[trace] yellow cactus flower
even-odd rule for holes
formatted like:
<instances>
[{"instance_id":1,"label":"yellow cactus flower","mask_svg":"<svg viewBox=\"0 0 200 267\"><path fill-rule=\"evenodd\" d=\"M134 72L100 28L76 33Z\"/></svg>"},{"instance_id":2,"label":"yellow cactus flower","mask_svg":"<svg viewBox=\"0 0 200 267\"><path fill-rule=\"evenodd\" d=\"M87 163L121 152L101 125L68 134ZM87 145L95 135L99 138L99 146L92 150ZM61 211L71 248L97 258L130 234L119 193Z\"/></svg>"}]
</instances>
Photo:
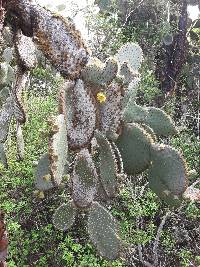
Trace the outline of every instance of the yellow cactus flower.
<instances>
[{"instance_id":1,"label":"yellow cactus flower","mask_svg":"<svg viewBox=\"0 0 200 267\"><path fill-rule=\"evenodd\" d=\"M103 92L99 92L98 94L97 92L97 100L101 103L105 102L106 100L106 96Z\"/></svg>"}]
</instances>

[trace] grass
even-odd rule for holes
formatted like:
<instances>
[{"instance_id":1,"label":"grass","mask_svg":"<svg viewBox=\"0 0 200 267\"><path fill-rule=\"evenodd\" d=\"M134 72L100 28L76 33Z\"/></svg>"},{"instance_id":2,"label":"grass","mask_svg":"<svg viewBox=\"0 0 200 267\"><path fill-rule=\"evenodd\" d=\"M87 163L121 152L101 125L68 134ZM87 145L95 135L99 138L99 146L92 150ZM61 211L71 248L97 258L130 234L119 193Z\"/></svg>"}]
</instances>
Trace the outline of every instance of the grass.
<instances>
[{"instance_id":1,"label":"grass","mask_svg":"<svg viewBox=\"0 0 200 267\"><path fill-rule=\"evenodd\" d=\"M67 267L74 266L97 267L108 267L141 266L138 259L138 244L142 247L143 258L151 263L153 255L152 249L159 225L164 214L168 211L168 207L164 205L148 187L147 180L145 174L138 176L137 180L129 178L124 183L116 200L111 202L111 212L120 223L121 233L124 244L127 249L124 257L117 261L109 262L98 256L95 249L88 240L83 221L78 220L76 224L70 231L64 232L55 229L50 221L54 210L69 196L65 189L52 190L45 194L45 199L38 199L34 194L34 167L40 156L47 151L48 133L48 127L47 120L49 116L55 114L57 110L56 97L45 97L29 97L27 101L28 111L28 121L23 127L26 148L24 161L17 162L14 129L14 124L7 143L7 151L9 162L9 169L0 168L0 185L1 191L0 206L6 213L7 228L9 233L9 246L8 267L26 267L30 266L45 267ZM171 210L171 214L164 227L160 239L158 254L163 266L192 266L190 263L198 265L200 261L200 253L199 249L200 243L199 227L200 213L199 204L193 203L184 203L177 211ZM198 162L199 140L187 133L174 137L170 142L174 146L182 150L190 168L198 171Z\"/></svg>"}]
</instances>

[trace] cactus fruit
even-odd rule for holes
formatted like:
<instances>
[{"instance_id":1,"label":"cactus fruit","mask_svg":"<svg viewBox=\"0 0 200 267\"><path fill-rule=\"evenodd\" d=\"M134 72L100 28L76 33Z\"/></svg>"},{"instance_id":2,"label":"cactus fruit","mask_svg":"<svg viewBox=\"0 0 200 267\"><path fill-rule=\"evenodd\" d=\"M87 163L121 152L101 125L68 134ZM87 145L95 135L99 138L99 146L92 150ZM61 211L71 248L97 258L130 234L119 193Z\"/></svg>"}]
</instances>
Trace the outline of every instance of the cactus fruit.
<instances>
[{"instance_id":1,"label":"cactus fruit","mask_svg":"<svg viewBox=\"0 0 200 267\"><path fill-rule=\"evenodd\" d=\"M6 169L8 167L6 154L5 153L4 144L0 143L0 162Z\"/></svg>"},{"instance_id":2,"label":"cactus fruit","mask_svg":"<svg viewBox=\"0 0 200 267\"><path fill-rule=\"evenodd\" d=\"M17 151L18 159L21 160L24 158L24 154L25 152L24 150L25 148L23 135L21 125L17 122L16 138L17 146Z\"/></svg>"},{"instance_id":3,"label":"cactus fruit","mask_svg":"<svg viewBox=\"0 0 200 267\"><path fill-rule=\"evenodd\" d=\"M182 195L186 189L188 185L187 176L187 172L185 163L181 155L176 150L169 146L162 145L153 145L151 152L151 160L152 162L148 172L149 182L150 187L160 198L165 200L167 203L171 204L175 203L179 200L181 200Z\"/></svg>"},{"instance_id":4,"label":"cactus fruit","mask_svg":"<svg viewBox=\"0 0 200 267\"><path fill-rule=\"evenodd\" d=\"M60 230L65 231L71 227L75 221L75 218L77 214L77 209L73 202L74 201L70 201L66 203L61 205L59 208L57 208L53 216L52 220L54 227Z\"/></svg>"},{"instance_id":5,"label":"cactus fruit","mask_svg":"<svg viewBox=\"0 0 200 267\"><path fill-rule=\"evenodd\" d=\"M119 85L115 84L111 84L110 86L105 89L106 97L106 101L103 103L98 105L99 112L100 118L99 127L100 129L103 133L112 132L114 133L118 131L120 126L121 120L121 107L122 95L121 88Z\"/></svg>"},{"instance_id":6,"label":"cactus fruit","mask_svg":"<svg viewBox=\"0 0 200 267\"><path fill-rule=\"evenodd\" d=\"M101 256L105 257L110 260L113 260L119 257L120 252L121 248L121 244L120 240L118 236L118 226L116 222L110 213L103 207L98 203L94 202L91 207L89 211L88 220L88 224L87 226L90 239L95 245L97 249Z\"/></svg>"},{"instance_id":7,"label":"cactus fruit","mask_svg":"<svg viewBox=\"0 0 200 267\"><path fill-rule=\"evenodd\" d=\"M142 128L138 125L134 123L128 123L123 126L122 133L117 140L116 143L120 151L123 161L124 165L124 169L127 174L134 175L143 171L149 167L150 163L150 149L153 142L153 141L150 135Z\"/></svg>"},{"instance_id":8,"label":"cactus fruit","mask_svg":"<svg viewBox=\"0 0 200 267\"><path fill-rule=\"evenodd\" d=\"M114 153L111 145L107 139L101 132L97 131L95 133L95 138L96 138L99 149L99 168L100 180L105 191L108 197L113 197L116 195L117 189L117 177L116 179L117 171L117 162L116 162Z\"/></svg>"},{"instance_id":9,"label":"cactus fruit","mask_svg":"<svg viewBox=\"0 0 200 267\"><path fill-rule=\"evenodd\" d=\"M96 192L96 188L98 176L97 177L96 169L91 156L88 150L86 149L82 149L76 156L74 164L74 166L72 178L72 197L76 206L80 208L85 208L91 205L91 204L94 199Z\"/></svg>"},{"instance_id":10,"label":"cactus fruit","mask_svg":"<svg viewBox=\"0 0 200 267\"><path fill-rule=\"evenodd\" d=\"M91 85L91 88L92 86L94 91L97 88L95 87L100 87L105 86L110 84L116 76L118 71L118 65L117 61L113 58L108 58L106 62L104 64L98 59L93 57L87 65L83 70L81 74L81 76L85 83Z\"/></svg>"},{"instance_id":11,"label":"cactus fruit","mask_svg":"<svg viewBox=\"0 0 200 267\"><path fill-rule=\"evenodd\" d=\"M40 159L36 169L35 176L36 176L35 185L37 189L41 191L45 191L50 189L54 187L54 186L51 180L50 169L50 163L49 159L48 154L44 154Z\"/></svg>"},{"instance_id":12,"label":"cactus fruit","mask_svg":"<svg viewBox=\"0 0 200 267\"><path fill-rule=\"evenodd\" d=\"M49 141L49 148L48 150L50 162L50 170L52 177L52 182L57 186L61 183L65 168L65 165L67 161L67 154L68 150L67 139L67 132L65 118L63 114L59 114L56 118L55 116L50 123L51 131Z\"/></svg>"},{"instance_id":13,"label":"cactus fruit","mask_svg":"<svg viewBox=\"0 0 200 267\"><path fill-rule=\"evenodd\" d=\"M147 110L148 113L146 119L145 124L146 124L152 128L157 136L165 136L172 135L177 133L177 131L174 124L171 119L165 112L160 109L152 107L148 107Z\"/></svg>"},{"instance_id":14,"label":"cactus fruit","mask_svg":"<svg viewBox=\"0 0 200 267\"><path fill-rule=\"evenodd\" d=\"M87 146L90 142L93 136L94 131L96 127L96 108L94 104L93 105L93 100L87 89L84 85L83 81L79 79L76 82L74 86L72 86L67 84L64 88L66 91L66 106L67 112L66 116L67 120L68 140L69 146L72 149L79 149Z\"/></svg>"},{"instance_id":15,"label":"cactus fruit","mask_svg":"<svg viewBox=\"0 0 200 267\"><path fill-rule=\"evenodd\" d=\"M35 67L36 63L35 45L33 43L32 39L22 34L19 30L16 34L15 44L17 55L18 55L19 65L23 68L27 70L29 70Z\"/></svg>"},{"instance_id":16,"label":"cactus fruit","mask_svg":"<svg viewBox=\"0 0 200 267\"><path fill-rule=\"evenodd\" d=\"M143 54L142 50L139 45L138 45L134 43L126 43L120 48L115 56L121 67L126 61L128 68L129 66L129 70L134 72L135 71L137 72L141 65L141 63L143 59Z\"/></svg>"}]
</instances>

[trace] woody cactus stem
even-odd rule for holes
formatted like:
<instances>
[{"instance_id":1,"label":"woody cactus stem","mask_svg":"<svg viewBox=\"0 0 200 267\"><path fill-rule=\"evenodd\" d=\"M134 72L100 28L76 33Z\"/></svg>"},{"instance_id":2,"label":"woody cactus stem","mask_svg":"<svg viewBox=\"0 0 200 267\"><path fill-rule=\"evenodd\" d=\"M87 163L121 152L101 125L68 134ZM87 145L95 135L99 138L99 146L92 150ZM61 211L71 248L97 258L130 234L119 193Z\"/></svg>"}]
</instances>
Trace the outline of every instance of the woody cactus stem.
<instances>
[{"instance_id":1,"label":"woody cactus stem","mask_svg":"<svg viewBox=\"0 0 200 267\"><path fill-rule=\"evenodd\" d=\"M1 37L1 32L3 28L4 21L5 15L5 10L2 5L2 0L0 0L0 39Z\"/></svg>"},{"instance_id":2,"label":"woody cactus stem","mask_svg":"<svg viewBox=\"0 0 200 267\"><path fill-rule=\"evenodd\" d=\"M70 79L73 79L79 76L80 72L87 62L88 60L88 52L79 32L75 28L73 24L68 20L54 14L38 5L31 2L27 0L12 0L6 2L6 8L8 15L14 18L15 23L18 27L22 29L23 34L32 37L34 41L38 46L44 54L63 76Z\"/></svg>"}]
</instances>

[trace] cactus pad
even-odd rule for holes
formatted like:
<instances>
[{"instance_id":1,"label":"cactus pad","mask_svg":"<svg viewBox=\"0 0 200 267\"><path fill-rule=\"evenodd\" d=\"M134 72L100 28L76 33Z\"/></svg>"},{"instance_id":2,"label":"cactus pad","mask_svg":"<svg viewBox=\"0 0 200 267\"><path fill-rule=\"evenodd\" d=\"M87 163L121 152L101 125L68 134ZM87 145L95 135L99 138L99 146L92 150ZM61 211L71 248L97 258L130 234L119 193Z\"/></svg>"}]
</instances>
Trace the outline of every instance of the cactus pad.
<instances>
[{"instance_id":1,"label":"cactus pad","mask_svg":"<svg viewBox=\"0 0 200 267\"><path fill-rule=\"evenodd\" d=\"M118 236L118 226L116 222L110 213L103 207L98 203L94 202L89 212L88 221L88 230L89 236L91 240L95 245L100 255L110 260L113 260L119 257L120 252L121 248L121 244L120 240Z\"/></svg>"},{"instance_id":2,"label":"cactus pad","mask_svg":"<svg viewBox=\"0 0 200 267\"><path fill-rule=\"evenodd\" d=\"M143 171L148 168L148 167L150 163L150 148L153 141L150 135L143 129L138 125L134 123L127 123L129 124L125 124L123 128L122 133L119 137L116 143L119 149L123 160L125 173L132 175L134 175Z\"/></svg>"},{"instance_id":3,"label":"cactus pad","mask_svg":"<svg viewBox=\"0 0 200 267\"><path fill-rule=\"evenodd\" d=\"M93 58L88 64L82 72L82 78L84 81L92 86L92 85L96 86L100 86L109 85L115 77L117 73L118 69L118 65L116 60L112 58L108 58L106 62L103 64L99 59Z\"/></svg>"},{"instance_id":4,"label":"cactus pad","mask_svg":"<svg viewBox=\"0 0 200 267\"><path fill-rule=\"evenodd\" d=\"M61 182L65 167L64 167L66 163L67 159L68 146L67 141L67 132L65 119L63 114L61 114L56 117L53 118L50 122L51 131L50 135L49 144L49 150L48 150L50 162L50 167L53 183L58 186Z\"/></svg>"},{"instance_id":5,"label":"cactus pad","mask_svg":"<svg viewBox=\"0 0 200 267\"><path fill-rule=\"evenodd\" d=\"M138 71L139 67L140 68L143 57L143 53L142 50L139 45L138 45L134 43L126 43L120 48L115 56L121 66L126 62L127 63L128 63L127 65L131 71Z\"/></svg>"},{"instance_id":6,"label":"cactus pad","mask_svg":"<svg viewBox=\"0 0 200 267\"><path fill-rule=\"evenodd\" d=\"M33 28L34 35L34 39L38 45L41 50L45 55L58 70L67 78L73 79L77 77L84 66L87 62L88 58L88 53L85 45L82 40L79 32L75 28L74 24L66 19L66 20L61 17L53 15L50 11L37 7L35 11L37 22L37 26Z\"/></svg>"},{"instance_id":7,"label":"cactus pad","mask_svg":"<svg viewBox=\"0 0 200 267\"><path fill-rule=\"evenodd\" d=\"M92 202L96 193L96 189L97 179L98 179L94 163L93 162L92 158L88 150L86 149L82 149L76 156L75 160L73 173L72 178L72 183L73 187L72 196L73 199L75 204L80 208L85 208L89 206Z\"/></svg>"},{"instance_id":8,"label":"cactus pad","mask_svg":"<svg viewBox=\"0 0 200 267\"><path fill-rule=\"evenodd\" d=\"M13 113L13 99L12 97L8 97L6 101L2 107L2 109L0 111L0 142L4 143L5 142L9 131L9 127L10 123Z\"/></svg>"},{"instance_id":9,"label":"cactus pad","mask_svg":"<svg viewBox=\"0 0 200 267\"><path fill-rule=\"evenodd\" d=\"M123 112L123 121L128 122L132 122L141 123L145 122L146 118L148 113L146 109L141 106L137 105L133 99L134 98L130 98L126 107Z\"/></svg>"},{"instance_id":10,"label":"cactus pad","mask_svg":"<svg viewBox=\"0 0 200 267\"><path fill-rule=\"evenodd\" d=\"M100 129L103 133L110 132L114 132L112 133L118 132L121 121L121 103L122 97L121 88L119 85L115 84L111 84L110 86L105 89L106 97L106 101L103 103L98 104L99 109L100 119L99 125L100 123Z\"/></svg>"},{"instance_id":11,"label":"cactus pad","mask_svg":"<svg viewBox=\"0 0 200 267\"><path fill-rule=\"evenodd\" d=\"M156 135L161 136L165 136L172 135L177 133L177 131L174 124L171 119L165 112L160 109L152 107L148 107L147 109L148 113L145 123L153 129Z\"/></svg>"},{"instance_id":12,"label":"cactus pad","mask_svg":"<svg viewBox=\"0 0 200 267\"><path fill-rule=\"evenodd\" d=\"M35 67L36 63L36 61L35 46L31 38L26 36L21 33L21 31L18 31L16 35L16 37L15 44L17 53L19 60L19 64L24 68L28 70L29 70Z\"/></svg>"},{"instance_id":13,"label":"cactus pad","mask_svg":"<svg viewBox=\"0 0 200 267\"><path fill-rule=\"evenodd\" d=\"M116 179L117 171L117 163L115 160L115 156L111 145L107 139L101 132L97 131L95 133L95 137L97 141L99 148L99 165L100 179L103 187L108 197L113 197L116 195L117 189L117 177Z\"/></svg>"},{"instance_id":14,"label":"cactus pad","mask_svg":"<svg viewBox=\"0 0 200 267\"><path fill-rule=\"evenodd\" d=\"M153 145L152 148L151 157L152 163L148 171L149 181L150 188L162 199L166 201L167 203L172 204L177 202L181 197L183 193L186 189L188 184L187 177L187 172L185 163L181 155L176 150L169 146L162 145L162 146L157 145Z\"/></svg>"},{"instance_id":15,"label":"cactus pad","mask_svg":"<svg viewBox=\"0 0 200 267\"><path fill-rule=\"evenodd\" d=\"M66 115L67 121L68 139L69 145L71 149L77 149L82 148L88 145L93 136L94 131L96 127L96 110L92 97L86 89L82 80L77 80L74 87L71 83L65 85L66 95L66 107L67 113Z\"/></svg>"},{"instance_id":16,"label":"cactus pad","mask_svg":"<svg viewBox=\"0 0 200 267\"><path fill-rule=\"evenodd\" d=\"M50 169L50 162L48 156L48 154L44 154L40 159L38 165L36 169L36 178L35 185L37 189L41 191L45 191L50 189L54 187L54 186L51 180Z\"/></svg>"},{"instance_id":17,"label":"cactus pad","mask_svg":"<svg viewBox=\"0 0 200 267\"><path fill-rule=\"evenodd\" d=\"M5 153L4 145L1 143L0 144L0 163L2 163L2 164L6 169L8 167L6 154Z\"/></svg>"},{"instance_id":18,"label":"cactus pad","mask_svg":"<svg viewBox=\"0 0 200 267\"><path fill-rule=\"evenodd\" d=\"M75 206L72 201L67 202L69 203L63 204L58 208L57 209L54 214L53 217L52 222L53 220L53 224L55 227L56 228L60 230L65 231L71 227L75 221L76 213L77 215L77 210Z\"/></svg>"}]
</instances>

